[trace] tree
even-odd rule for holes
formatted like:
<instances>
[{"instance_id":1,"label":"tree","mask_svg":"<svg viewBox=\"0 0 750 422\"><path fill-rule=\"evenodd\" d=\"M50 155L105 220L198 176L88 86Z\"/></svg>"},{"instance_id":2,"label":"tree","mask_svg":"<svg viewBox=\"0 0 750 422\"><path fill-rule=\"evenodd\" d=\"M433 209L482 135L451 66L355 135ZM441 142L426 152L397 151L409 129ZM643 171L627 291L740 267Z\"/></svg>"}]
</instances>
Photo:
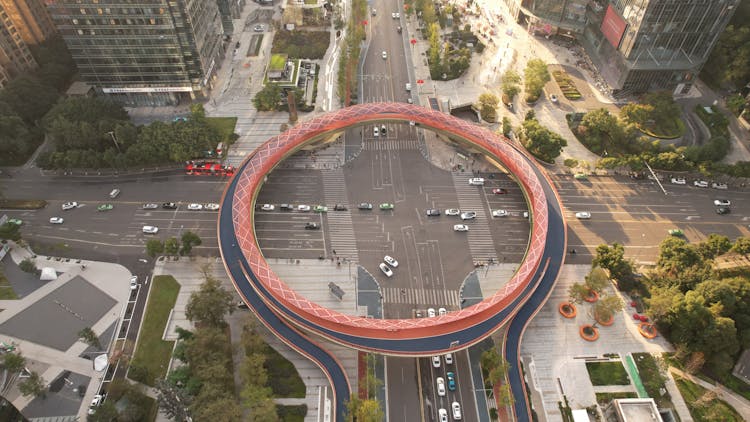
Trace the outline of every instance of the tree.
<instances>
[{"instance_id":1,"label":"tree","mask_svg":"<svg viewBox=\"0 0 750 422\"><path fill-rule=\"evenodd\" d=\"M483 119L488 122L495 122L497 119L497 113L496 109L499 103L499 99L494 95L490 93L484 93L479 96L478 104L482 118Z\"/></svg>"},{"instance_id":2,"label":"tree","mask_svg":"<svg viewBox=\"0 0 750 422\"><path fill-rule=\"evenodd\" d=\"M617 296L612 295L608 295L603 297L595 304L594 309L594 314L599 320L603 321L607 321L611 319L615 313L620 311L623 309L624 305L621 299Z\"/></svg>"},{"instance_id":3,"label":"tree","mask_svg":"<svg viewBox=\"0 0 750 422\"><path fill-rule=\"evenodd\" d=\"M585 278L585 283L588 288L598 293L601 293L603 289L609 285L609 278L605 270L600 267L593 267L589 273Z\"/></svg>"},{"instance_id":4,"label":"tree","mask_svg":"<svg viewBox=\"0 0 750 422\"><path fill-rule=\"evenodd\" d=\"M246 384L241 393L243 407L249 409L254 421L262 422L261 421L273 420L277 418L275 406L271 396L271 389L267 387L251 383Z\"/></svg>"},{"instance_id":5,"label":"tree","mask_svg":"<svg viewBox=\"0 0 750 422\"><path fill-rule=\"evenodd\" d=\"M514 399L511 388L510 389L510 384L502 384L497 390L497 400L499 404L506 406L512 405L514 403Z\"/></svg>"},{"instance_id":6,"label":"tree","mask_svg":"<svg viewBox=\"0 0 750 422\"><path fill-rule=\"evenodd\" d=\"M32 274L37 274L39 271L36 265L34 260L31 258L26 258L19 263L19 268L23 271Z\"/></svg>"},{"instance_id":7,"label":"tree","mask_svg":"<svg viewBox=\"0 0 750 422\"><path fill-rule=\"evenodd\" d=\"M21 392L24 397L30 396L32 395L36 397L42 397L46 395L46 382L36 371L31 371L30 376L23 381L18 384L19 391Z\"/></svg>"},{"instance_id":8,"label":"tree","mask_svg":"<svg viewBox=\"0 0 750 422\"><path fill-rule=\"evenodd\" d=\"M186 255L190 253L193 246L198 246L202 244L201 238L196 234L191 231L187 231L182 234L181 238L182 242L182 246L180 252L181 255Z\"/></svg>"},{"instance_id":9,"label":"tree","mask_svg":"<svg viewBox=\"0 0 750 422\"><path fill-rule=\"evenodd\" d=\"M178 421L183 421L188 420L189 416L188 408L190 404L190 398L174 385L163 380L157 380L156 384L157 394L157 398L159 405L159 410L165 414L170 419Z\"/></svg>"},{"instance_id":10,"label":"tree","mask_svg":"<svg viewBox=\"0 0 750 422\"><path fill-rule=\"evenodd\" d=\"M517 95L520 89L518 85L521 81L521 79L517 72L513 70L509 70L503 74L501 82L501 89L504 95L508 101L512 102L513 98Z\"/></svg>"},{"instance_id":11,"label":"tree","mask_svg":"<svg viewBox=\"0 0 750 422\"><path fill-rule=\"evenodd\" d=\"M234 309L232 294L223 288L218 280L208 276L205 281L201 286L200 290L192 293L186 308L186 316L191 322L195 322L199 321L204 324L214 327L221 327L225 326L224 316L228 313L232 313Z\"/></svg>"},{"instance_id":12,"label":"tree","mask_svg":"<svg viewBox=\"0 0 750 422\"><path fill-rule=\"evenodd\" d=\"M539 97L545 84L550 81L551 78L546 65L543 60L537 58L529 60L524 71L524 80L526 91L526 102L535 102Z\"/></svg>"},{"instance_id":13,"label":"tree","mask_svg":"<svg viewBox=\"0 0 750 422\"><path fill-rule=\"evenodd\" d=\"M153 258L160 254L164 252L165 248L165 243L158 239L149 239L146 244L146 250L148 255Z\"/></svg>"},{"instance_id":14,"label":"tree","mask_svg":"<svg viewBox=\"0 0 750 422\"><path fill-rule=\"evenodd\" d=\"M115 406L114 400L108 400L96 408L93 414L87 416L87 422L111 422L116 420L120 416Z\"/></svg>"},{"instance_id":15,"label":"tree","mask_svg":"<svg viewBox=\"0 0 750 422\"><path fill-rule=\"evenodd\" d=\"M601 154L608 150L611 153L621 149L628 143L626 133L624 129L620 124L616 116L610 114L607 109L602 108L596 110L590 111L585 114L576 129L577 133L587 147L597 154Z\"/></svg>"},{"instance_id":16,"label":"tree","mask_svg":"<svg viewBox=\"0 0 750 422\"><path fill-rule=\"evenodd\" d=\"M3 365L8 372L13 373L18 372L24 369L26 364L26 359L19 353L15 353L11 352L3 355Z\"/></svg>"},{"instance_id":17,"label":"tree","mask_svg":"<svg viewBox=\"0 0 750 422\"><path fill-rule=\"evenodd\" d=\"M730 252L741 254L746 254L750 253L750 238L746 237L739 237L731 247Z\"/></svg>"},{"instance_id":18,"label":"tree","mask_svg":"<svg viewBox=\"0 0 750 422\"><path fill-rule=\"evenodd\" d=\"M10 240L17 241L21 239L20 228L18 225L10 223L6 223L0 226L0 239L6 239Z\"/></svg>"},{"instance_id":19,"label":"tree","mask_svg":"<svg viewBox=\"0 0 750 422\"><path fill-rule=\"evenodd\" d=\"M563 147L567 146L567 142L559 135L542 126L535 118L527 118L522 124L522 130L520 134L520 138L521 142L527 150L538 158L549 163L554 162L554 159L560 155Z\"/></svg>"},{"instance_id":20,"label":"tree","mask_svg":"<svg viewBox=\"0 0 750 422\"><path fill-rule=\"evenodd\" d=\"M698 246L698 253L705 259L713 259L718 256L727 253L732 248L732 244L728 237L719 234L711 233L705 241L701 242Z\"/></svg>"},{"instance_id":21,"label":"tree","mask_svg":"<svg viewBox=\"0 0 750 422\"><path fill-rule=\"evenodd\" d=\"M504 136L509 137L512 130L512 126L510 120L507 116L503 116L502 123L502 132Z\"/></svg>"},{"instance_id":22,"label":"tree","mask_svg":"<svg viewBox=\"0 0 750 422\"><path fill-rule=\"evenodd\" d=\"M611 247L605 244L599 245L596 249L596 254L592 262L592 266L597 266L607 270L612 278L618 282L618 287L622 290L629 290L634 282L633 267L632 263L624 258L624 247L618 243L613 243Z\"/></svg>"},{"instance_id":23,"label":"tree","mask_svg":"<svg viewBox=\"0 0 750 422\"><path fill-rule=\"evenodd\" d=\"M100 341L98 337L94 331L90 327L86 327L81 330L78 333L79 338L91 346L97 349L101 349Z\"/></svg>"},{"instance_id":24,"label":"tree","mask_svg":"<svg viewBox=\"0 0 750 422\"><path fill-rule=\"evenodd\" d=\"M346 417L348 422L379 422L383 420L385 416L380 404L377 400L368 399L364 400L351 396L349 401L347 403L347 413Z\"/></svg>"},{"instance_id":25,"label":"tree","mask_svg":"<svg viewBox=\"0 0 750 422\"><path fill-rule=\"evenodd\" d=\"M180 246L179 242L176 238L172 237L165 241L164 250L164 252L168 255L175 255L179 252Z\"/></svg>"},{"instance_id":26,"label":"tree","mask_svg":"<svg viewBox=\"0 0 750 422\"><path fill-rule=\"evenodd\" d=\"M582 302L591 295L591 289L583 283L573 283L568 290L568 295L570 299L570 302L576 303L580 303Z\"/></svg>"},{"instance_id":27,"label":"tree","mask_svg":"<svg viewBox=\"0 0 750 422\"><path fill-rule=\"evenodd\" d=\"M281 88L275 83L271 83L269 82L257 93L253 100L254 105L258 111L270 111L277 110L280 104L282 92Z\"/></svg>"}]
</instances>

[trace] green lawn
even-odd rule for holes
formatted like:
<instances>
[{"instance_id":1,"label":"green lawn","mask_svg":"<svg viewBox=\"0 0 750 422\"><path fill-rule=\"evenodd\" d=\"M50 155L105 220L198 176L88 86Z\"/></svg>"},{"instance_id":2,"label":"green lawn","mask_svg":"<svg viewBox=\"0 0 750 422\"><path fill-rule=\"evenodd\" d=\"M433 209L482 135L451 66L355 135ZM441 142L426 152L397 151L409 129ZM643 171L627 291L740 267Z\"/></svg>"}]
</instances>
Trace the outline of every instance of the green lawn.
<instances>
[{"instance_id":1,"label":"green lawn","mask_svg":"<svg viewBox=\"0 0 750 422\"><path fill-rule=\"evenodd\" d=\"M303 422L305 417L307 413L307 407L304 403L303 405L286 406L280 405L276 405L277 413L279 417L279 421L284 422Z\"/></svg>"},{"instance_id":2,"label":"green lawn","mask_svg":"<svg viewBox=\"0 0 750 422\"><path fill-rule=\"evenodd\" d=\"M720 421L724 422L739 421L743 421L743 418L730 406L725 402L714 397L702 399L708 390L690 381L675 375L674 380L690 411L691 415L696 422L709 421Z\"/></svg>"},{"instance_id":3,"label":"green lawn","mask_svg":"<svg viewBox=\"0 0 750 422\"><path fill-rule=\"evenodd\" d=\"M594 386L603 385L626 385L630 384L630 381L626 371L621 362L618 361L614 362L587 362L586 365L589 375L591 381Z\"/></svg>"},{"instance_id":4,"label":"green lawn","mask_svg":"<svg viewBox=\"0 0 750 422\"><path fill-rule=\"evenodd\" d=\"M237 120L237 117L210 117L205 119L209 126L217 130L221 135L220 139L224 142L230 141L231 137L234 132Z\"/></svg>"},{"instance_id":5,"label":"green lawn","mask_svg":"<svg viewBox=\"0 0 750 422\"><path fill-rule=\"evenodd\" d=\"M606 404L615 399L628 398L638 398L637 393L633 392L616 392L612 393L595 393L596 401L601 404Z\"/></svg>"},{"instance_id":6,"label":"green lawn","mask_svg":"<svg viewBox=\"0 0 750 422\"><path fill-rule=\"evenodd\" d=\"M0 300L13 300L18 299L18 297L11 286L7 278L1 270L0 272Z\"/></svg>"},{"instance_id":7,"label":"green lawn","mask_svg":"<svg viewBox=\"0 0 750 422\"><path fill-rule=\"evenodd\" d=\"M270 59L269 64L269 71L283 71L286 65L287 57L289 57L285 54L273 54Z\"/></svg>"},{"instance_id":8,"label":"green lawn","mask_svg":"<svg viewBox=\"0 0 750 422\"><path fill-rule=\"evenodd\" d=\"M172 276L157 276L153 279L142 327L138 338L137 347L131 365L129 377L153 387L156 379L164 377L173 349L174 341L162 341L162 336L167 323L167 319L176 301L180 286Z\"/></svg>"}]
</instances>

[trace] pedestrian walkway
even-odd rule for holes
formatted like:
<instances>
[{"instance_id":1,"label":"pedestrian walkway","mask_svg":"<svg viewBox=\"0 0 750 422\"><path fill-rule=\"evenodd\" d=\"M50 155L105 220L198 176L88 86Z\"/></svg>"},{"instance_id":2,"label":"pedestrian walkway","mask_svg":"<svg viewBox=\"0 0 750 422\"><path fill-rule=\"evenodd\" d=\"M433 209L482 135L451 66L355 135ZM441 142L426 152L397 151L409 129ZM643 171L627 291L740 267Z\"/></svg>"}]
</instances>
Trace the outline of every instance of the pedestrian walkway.
<instances>
[{"instance_id":1,"label":"pedestrian walkway","mask_svg":"<svg viewBox=\"0 0 750 422\"><path fill-rule=\"evenodd\" d=\"M460 303L459 292L452 290L444 290L408 288L401 289L397 288L384 287L382 290L384 302L390 304L408 304L457 308Z\"/></svg>"},{"instance_id":2,"label":"pedestrian walkway","mask_svg":"<svg viewBox=\"0 0 750 422\"><path fill-rule=\"evenodd\" d=\"M420 148L419 141L406 139L366 139L363 145L363 149L369 151L386 151L409 150L419 150Z\"/></svg>"},{"instance_id":3,"label":"pedestrian walkway","mask_svg":"<svg viewBox=\"0 0 750 422\"><path fill-rule=\"evenodd\" d=\"M473 260L481 262L497 262L497 254L489 226L489 220L485 212L485 205L480 194L480 188L468 185L468 180L472 177L472 173L459 173L453 172L452 176L459 207L463 211L472 211L476 212L476 218L469 223L470 228L467 234L469 247Z\"/></svg>"},{"instance_id":4,"label":"pedestrian walkway","mask_svg":"<svg viewBox=\"0 0 750 422\"><path fill-rule=\"evenodd\" d=\"M359 262L357 247L350 210L351 206L345 211L335 211L327 213L328 227L327 233L329 237L330 245L330 252L335 251L335 256L339 258L345 258L353 262ZM324 198L330 209L336 204L349 204L343 170L340 168L332 170L322 171L323 187Z\"/></svg>"},{"instance_id":5,"label":"pedestrian walkway","mask_svg":"<svg viewBox=\"0 0 750 422\"><path fill-rule=\"evenodd\" d=\"M725 401L737 411L746 421L750 421L750 401L739 395L733 391L718 383L714 385L704 380L694 376L679 369L671 366L669 368L670 375L676 375L686 379L716 393L718 398Z\"/></svg>"}]
</instances>

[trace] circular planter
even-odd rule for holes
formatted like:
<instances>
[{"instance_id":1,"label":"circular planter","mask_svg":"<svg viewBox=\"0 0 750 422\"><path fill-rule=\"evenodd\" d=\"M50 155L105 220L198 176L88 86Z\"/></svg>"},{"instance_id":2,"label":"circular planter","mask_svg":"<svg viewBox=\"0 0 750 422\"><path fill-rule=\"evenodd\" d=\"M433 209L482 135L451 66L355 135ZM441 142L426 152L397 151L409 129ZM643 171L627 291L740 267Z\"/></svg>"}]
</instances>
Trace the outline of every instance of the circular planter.
<instances>
[{"instance_id":1,"label":"circular planter","mask_svg":"<svg viewBox=\"0 0 750 422\"><path fill-rule=\"evenodd\" d=\"M590 289L589 294L586 298L583 299L587 302L592 303L593 303L599 300L599 294L595 291Z\"/></svg>"},{"instance_id":2,"label":"circular planter","mask_svg":"<svg viewBox=\"0 0 750 422\"><path fill-rule=\"evenodd\" d=\"M614 315L610 315L608 319L606 320L601 319L599 315L595 313L595 319L599 325L604 326L609 326L613 325L614 321Z\"/></svg>"},{"instance_id":3,"label":"circular planter","mask_svg":"<svg viewBox=\"0 0 750 422\"><path fill-rule=\"evenodd\" d=\"M641 335L646 338L651 339L655 338L659 334L655 327L652 323L643 322L638 325L638 330Z\"/></svg>"},{"instance_id":4,"label":"circular planter","mask_svg":"<svg viewBox=\"0 0 750 422\"><path fill-rule=\"evenodd\" d=\"M591 341L596 341L599 337L599 332L597 328L591 325L587 324L588 325L582 325L579 329L579 334L584 340Z\"/></svg>"},{"instance_id":5,"label":"circular planter","mask_svg":"<svg viewBox=\"0 0 750 422\"><path fill-rule=\"evenodd\" d=\"M577 314L577 309L575 305L575 304L568 302L564 302L559 305L558 311L559 309L560 314L566 318L575 318Z\"/></svg>"}]
</instances>

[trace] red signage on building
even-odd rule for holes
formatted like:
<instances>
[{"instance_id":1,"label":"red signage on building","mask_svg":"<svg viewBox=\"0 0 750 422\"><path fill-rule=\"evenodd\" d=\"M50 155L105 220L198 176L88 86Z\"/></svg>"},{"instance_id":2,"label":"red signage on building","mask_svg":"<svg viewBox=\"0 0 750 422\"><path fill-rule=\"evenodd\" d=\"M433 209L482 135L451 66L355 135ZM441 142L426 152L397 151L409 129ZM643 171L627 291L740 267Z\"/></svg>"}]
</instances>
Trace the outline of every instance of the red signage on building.
<instances>
[{"instance_id":1,"label":"red signage on building","mask_svg":"<svg viewBox=\"0 0 750 422\"><path fill-rule=\"evenodd\" d=\"M601 31L613 47L617 50L627 25L625 21L614 9L611 5L609 5L601 26Z\"/></svg>"}]
</instances>

